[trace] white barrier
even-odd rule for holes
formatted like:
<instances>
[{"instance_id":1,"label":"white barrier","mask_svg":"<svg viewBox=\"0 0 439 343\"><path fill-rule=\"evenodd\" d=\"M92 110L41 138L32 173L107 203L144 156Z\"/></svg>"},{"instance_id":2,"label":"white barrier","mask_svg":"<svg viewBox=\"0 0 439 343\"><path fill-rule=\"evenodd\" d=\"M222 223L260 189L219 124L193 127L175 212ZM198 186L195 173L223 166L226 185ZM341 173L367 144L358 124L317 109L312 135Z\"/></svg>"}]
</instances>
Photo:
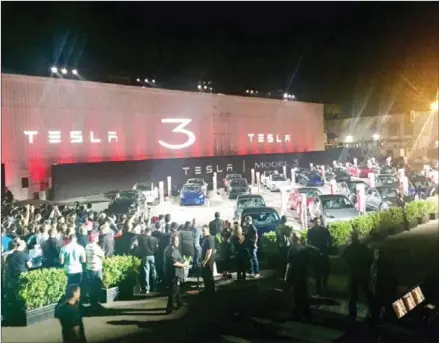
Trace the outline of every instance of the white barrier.
<instances>
[{"instance_id":1,"label":"white barrier","mask_svg":"<svg viewBox=\"0 0 439 343\"><path fill-rule=\"evenodd\" d=\"M172 180L170 176L168 176L167 179L167 195L169 199L172 197Z\"/></svg>"},{"instance_id":2,"label":"white barrier","mask_svg":"<svg viewBox=\"0 0 439 343\"><path fill-rule=\"evenodd\" d=\"M336 163L338 162L334 160L333 163L333 167L336 168L337 168L338 163Z\"/></svg>"},{"instance_id":3,"label":"white barrier","mask_svg":"<svg viewBox=\"0 0 439 343\"><path fill-rule=\"evenodd\" d=\"M337 192L337 184L335 179L331 179L330 182L330 194L336 194Z\"/></svg>"},{"instance_id":4,"label":"white barrier","mask_svg":"<svg viewBox=\"0 0 439 343\"><path fill-rule=\"evenodd\" d=\"M260 172L256 172L256 180L258 192L260 192L261 188L260 190L261 177Z\"/></svg>"},{"instance_id":5,"label":"white barrier","mask_svg":"<svg viewBox=\"0 0 439 343\"><path fill-rule=\"evenodd\" d=\"M357 199L356 204L357 210L361 213L365 213L366 211L365 191L365 185L362 183L360 183L356 185Z\"/></svg>"},{"instance_id":6,"label":"white barrier","mask_svg":"<svg viewBox=\"0 0 439 343\"><path fill-rule=\"evenodd\" d=\"M212 178L213 186L213 191L214 195L217 195L218 191L217 184L217 172L214 172L213 175L213 180Z\"/></svg>"},{"instance_id":7,"label":"white barrier","mask_svg":"<svg viewBox=\"0 0 439 343\"><path fill-rule=\"evenodd\" d=\"M357 167L358 166L358 162L356 157L355 159L354 157L353 162L354 167Z\"/></svg>"},{"instance_id":8,"label":"white barrier","mask_svg":"<svg viewBox=\"0 0 439 343\"><path fill-rule=\"evenodd\" d=\"M323 180L325 180L326 170L324 165L323 165L321 166L320 167L321 173Z\"/></svg>"},{"instance_id":9,"label":"white barrier","mask_svg":"<svg viewBox=\"0 0 439 343\"><path fill-rule=\"evenodd\" d=\"M164 202L164 183L165 182L161 181L159 183L159 200L160 204L163 204Z\"/></svg>"},{"instance_id":10,"label":"white barrier","mask_svg":"<svg viewBox=\"0 0 439 343\"><path fill-rule=\"evenodd\" d=\"M375 173L368 173L368 179L369 187L373 188L374 186L375 188L376 184Z\"/></svg>"},{"instance_id":11,"label":"white barrier","mask_svg":"<svg viewBox=\"0 0 439 343\"><path fill-rule=\"evenodd\" d=\"M314 168L314 164L312 163L310 163L310 170L313 170Z\"/></svg>"},{"instance_id":12,"label":"white barrier","mask_svg":"<svg viewBox=\"0 0 439 343\"><path fill-rule=\"evenodd\" d=\"M307 201L307 195L305 194L301 194L300 206L300 216L302 229L306 230L308 227L308 220Z\"/></svg>"},{"instance_id":13,"label":"white barrier","mask_svg":"<svg viewBox=\"0 0 439 343\"><path fill-rule=\"evenodd\" d=\"M283 167L283 175L286 180L287 178L287 170L285 164Z\"/></svg>"},{"instance_id":14,"label":"white barrier","mask_svg":"<svg viewBox=\"0 0 439 343\"><path fill-rule=\"evenodd\" d=\"M296 168L292 168L291 171L291 182L293 187L295 186L296 182Z\"/></svg>"},{"instance_id":15,"label":"white barrier","mask_svg":"<svg viewBox=\"0 0 439 343\"><path fill-rule=\"evenodd\" d=\"M255 185L255 169L251 169L251 184L252 186Z\"/></svg>"}]
</instances>

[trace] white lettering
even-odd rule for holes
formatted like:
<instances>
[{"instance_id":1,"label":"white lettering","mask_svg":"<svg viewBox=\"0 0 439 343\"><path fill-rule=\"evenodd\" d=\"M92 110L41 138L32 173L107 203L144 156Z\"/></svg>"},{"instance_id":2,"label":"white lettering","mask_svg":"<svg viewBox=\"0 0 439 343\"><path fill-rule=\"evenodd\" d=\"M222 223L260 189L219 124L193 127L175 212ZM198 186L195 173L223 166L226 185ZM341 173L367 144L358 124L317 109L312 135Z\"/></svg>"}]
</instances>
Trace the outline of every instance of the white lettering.
<instances>
[{"instance_id":1,"label":"white lettering","mask_svg":"<svg viewBox=\"0 0 439 343\"><path fill-rule=\"evenodd\" d=\"M90 142L93 143L100 143L101 141L102 140L98 138L94 138L94 134L93 131L90 131Z\"/></svg>"},{"instance_id":2,"label":"white lettering","mask_svg":"<svg viewBox=\"0 0 439 343\"><path fill-rule=\"evenodd\" d=\"M187 136L187 142L180 144L170 144L165 142L161 140L158 141L159 144L164 147L173 150L178 150L186 148L191 146L195 143L196 139L195 134L191 131L184 129L193 119L175 119L171 118L169 119L162 119L161 122L165 124L171 123L178 124L176 128L172 130L172 132L179 133L183 134Z\"/></svg>"},{"instance_id":3,"label":"white lettering","mask_svg":"<svg viewBox=\"0 0 439 343\"><path fill-rule=\"evenodd\" d=\"M118 140L117 132L115 131L108 131L108 141L109 143L113 141L113 140L117 142Z\"/></svg>"},{"instance_id":4,"label":"white lettering","mask_svg":"<svg viewBox=\"0 0 439 343\"><path fill-rule=\"evenodd\" d=\"M188 170L191 168L189 167L184 167L182 168L184 171L186 176L187 174L188 176Z\"/></svg>"},{"instance_id":5,"label":"white lettering","mask_svg":"<svg viewBox=\"0 0 439 343\"><path fill-rule=\"evenodd\" d=\"M254 142L253 141L254 134L248 134L248 135L250 142Z\"/></svg>"},{"instance_id":6,"label":"white lettering","mask_svg":"<svg viewBox=\"0 0 439 343\"><path fill-rule=\"evenodd\" d=\"M276 141L277 143L281 143L282 141L281 139L280 141L279 135L276 135Z\"/></svg>"},{"instance_id":7,"label":"white lettering","mask_svg":"<svg viewBox=\"0 0 439 343\"><path fill-rule=\"evenodd\" d=\"M24 131L24 133L27 137L28 135L29 144L33 144L34 142L34 136L38 134L38 131Z\"/></svg>"},{"instance_id":8,"label":"white lettering","mask_svg":"<svg viewBox=\"0 0 439 343\"><path fill-rule=\"evenodd\" d=\"M257 169L266 169L279 168L284 166L288 166L287 161L274 161L272 162L255 162L254 168Z\"/></svg>"},{"instance_id":9,"label":"white lettering","mask_svg":"<svg viewBox=\"0 0 439 343\"><path fill-rule=\"evenodd\" d=\"M211 165L207 165L209 166L206 166L206 173L209 174L213 173L213 169Z\"/></svg>"},{"instance_id":10,"label":"white lettering","mask_svg":"<svg viewBox=\"0 0 439 343\"><path fill-rule=\"evenodd\" d=\"M193 167L193 172L195 175L210 174L214 173L214 169L216 173L222 173L224 170L218 165L212 166L214 165L207 165L205 166L197 166ZM233 165L228 163L225 167L225 168L227 172L233 172ZM184 174L187 176L190 172L191 171L191 167L183 167Z\"/></svg>"},{"instance_id":11,"label":"white lettering","mask_svg":"<svg viewBox=\"0 0 439 343\"><path fill-rule=\"evenodd\" d=\"M227 172L233 172L233 165L231 164L227 164L226 169Z\"/></svg>"},{"instance_id":12,"label":"white lettering","mask_svg":"<svg viewBox=\"0 0 439 343\"><path fill-rule=\"evenodd\" d=\"M216 168L216 172L219 173L223 172L223 170L219 168L221 167L217 165Z\"/></svg>"},{"instance_id":13,"label":"white lettering","mask_svg":"<svg viewBox=\"0 0 439 343\"><path fill-rule=\"evenodd\" d=\"M48 137L49 143L53 144L57 144L61 142L61 132L59 131L48 131Z\"/></svg>"},{"instance_id":14,"label":"white lettering","mask_svg":"<svg viewBox=\"0 0 439 343\"><path fill-rule=\"evenodd\" d=\"M268 134L267 137L268 144L269 143L273 143L274 142L273 135L272 134Z\"/></svg>"},{"instance_id":15,"label":"white lettering","mask_svg":"<svg viewBox=\"0 0 439 343\"><path fill-rule=\"evenodd\" d=\"M285 142L291 142L291 136L289 135L285 135Z\"/></svg>"},{"instance_id":16,"label":"white lettering","mask_svg":"<svg viewBox=\"0 0 439 343\"><path fill-rule=\"evenodd\" d=\"M194 172L197 176L198 175L202 174L202 168L198 166L194 168Z\"/></svg>"},{"instance_id":17,"label":"white lettering","mask_svg":"<svg viewBox=\"0 0 439 343\"><path fill-rule=\"evenodd\" d=\"M83 140L82 131L71 131L70 134L70 142L74 144L79 143L83 143Z\"/></svg>"},{"instance_id":18,"label":"white lettering","mask_svg":"<svg viewBox=\"0 0 439 343\"><path fill-rule=\"evenodd\" d=\"M264 134L258 134L257 137L257 139L259 143L263 143L264 141Z\"/></svg>"}]
</instances>

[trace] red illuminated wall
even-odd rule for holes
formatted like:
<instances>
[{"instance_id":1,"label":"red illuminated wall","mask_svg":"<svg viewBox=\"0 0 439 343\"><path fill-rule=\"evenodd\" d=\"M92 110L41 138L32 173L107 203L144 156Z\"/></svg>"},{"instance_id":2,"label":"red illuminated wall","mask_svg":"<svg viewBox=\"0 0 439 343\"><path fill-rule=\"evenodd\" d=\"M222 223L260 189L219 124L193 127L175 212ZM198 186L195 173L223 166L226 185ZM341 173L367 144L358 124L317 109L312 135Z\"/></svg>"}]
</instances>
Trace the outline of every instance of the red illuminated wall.
<instances>
[{"instance_id":1,"label":"red illuminated wall","mask_svg":"<svg viewBox=\"0 0 439 343\"><path fill-rule=\"evenodd\" d=\"M132 160L231 155L317 151L324 150L323 105L295 102L185 92L78 81L2 74L2 160L6 165L6 183L12 187L24 176L30 176L32 185L48 183L49 168L52 163L64 163ZM192 121L184 128L195 135L195 143L177 151L159 145L160 140L173 145L186 143L188 135L172 131L179 125L162 123L162 119L188 119ZM276 141L276 134L282 142L257 142L257 134L272 135ZM61 143L49 143L48 131L61 131ZM83 143L71 143L71 131L82 131ZM23 131L36 131L32 145ZM108 132L117 132L117 140L108 141ZM90 143L91 130L95 139L100 139L101 143ZM248 134L254 134L253 143L249 139ZM285 141L285 135L290 135L290 141Z\"/></svg>"}]
</instances>

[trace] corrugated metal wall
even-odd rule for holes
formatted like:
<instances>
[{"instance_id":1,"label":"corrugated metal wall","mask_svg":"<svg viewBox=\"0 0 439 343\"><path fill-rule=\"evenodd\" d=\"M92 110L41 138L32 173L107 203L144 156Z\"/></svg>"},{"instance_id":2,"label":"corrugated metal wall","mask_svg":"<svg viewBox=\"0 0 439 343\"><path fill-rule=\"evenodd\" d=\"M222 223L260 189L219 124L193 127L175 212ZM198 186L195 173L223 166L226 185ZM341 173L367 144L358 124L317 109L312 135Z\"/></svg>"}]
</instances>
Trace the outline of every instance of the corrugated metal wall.
<instances>
[{"instance_id":1,"label":"corrugated metal wall","mask_svg":"<svg viewBox=\"0 0 439 343\"><path fill-rule=\"evenodd\" d=\"M29 176L35 191L47 187L51 163L66 163L173 158L243 154L278 153L324 150L323 123L323 105L195 93L97 83L91 82L2 74L2 160L6 165L6 184L15 190L23 176ZM187 141L189 133L195 136L195 142L182 149L170 149L158 143L160 140L172 145L181 145ZM178 123L163 123L163 119L189 119L189 123L176 132ZM267 143L268 134L278 135L279 142ZM257 142L257 134L263 134L264 142ZM72 133L76 139L83 137L81 143L72 141ZM49 142L49 131L57 131L51 134L52 143ZM254 140L250 141L248 134L254 134ZM285 135L291 136L290 140L285 141Z\"/></svg>"}]
</instances>

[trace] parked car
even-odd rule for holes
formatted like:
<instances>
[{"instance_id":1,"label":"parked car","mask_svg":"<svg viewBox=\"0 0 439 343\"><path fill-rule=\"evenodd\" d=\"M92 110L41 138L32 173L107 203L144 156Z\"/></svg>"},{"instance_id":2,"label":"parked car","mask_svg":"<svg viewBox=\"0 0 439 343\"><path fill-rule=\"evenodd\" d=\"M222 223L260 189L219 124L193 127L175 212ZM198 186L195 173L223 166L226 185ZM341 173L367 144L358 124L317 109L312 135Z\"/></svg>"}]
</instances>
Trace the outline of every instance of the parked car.
<instances>
[{"instance_id":1,"label":"parked car","mask_svg":"<svg viewBox=\"0 0 439 343\"><path fill-rule=\"evenodd\" d=\"M388 209L389 207L393 207L397 206L398 189L396 187L388 186L377 186L379 187L369 188L366 192L366 198L365 196L366 204L366 209L376 211L382 211Z\"/></svg>"},{"instance_id":2,"label":"parked car","mask_svg":"<svg viewBox=\"0 0 439 343\"><path fill-rule=\"evenodd\" d=\"M350 175L343 169L341 168L334 168L330 170L325 174L326 181L330 181L334 179L337 183L345 181L350 181L351 179Z\"/></svg>"},{"instance_id":3,"label":"parked car","mask_svg":"<svg viewBox=\"0 0 439 343\"><path fill-rule=\"evenodd\" d=\"M390 166L384 165L378 169L378 175L396 175L397 171L395 168Z\"/></svg>"},{"instance_id":4,"label":"parked car","mask_svg":"<svg viewBox=\"0 0 439 343\"><path fill-rule=\"evenodd\" d=\"M438 184L436 184L423 176L416 176L418 177L411 178L410 181L413 186L414 189L416 194L417 192L420 198L425 198L433 196L439 193L439 188Z\"/></svg>"},{"instance_id":5,"label":"parked car","mask_svg":"<svg viewBox=\"0 0 439 343\"><path fill-rule=\"evenodd\" d=\"M238 195L235 207L234 216L234 220L239 220L241 217L242 212L244 209L258 207L266 207L266 205L265 201L262 197L261 195L254 195L248 194L250 195Z\"/></svg>"},{"instance_id":6,"label":"parked car","mask_svg":"<svg viewBox=\"0 0 439 343\"><path fill-rule=\"evenodd\" d=\"M146 200L142 192L134 190L127 191L121 191L116 194L114 198L110 203L108 207L108 212L116 215L129 213L133 213L139 210L140 207L144 204Z\"/></svg>"},{"instance_id":7,"label":"parked car","mask_svg":"<svg viewBox=\"0 0 439 343\"><path fill-rule=\"evenodd\" d=\"M205 192L199 184L184 184L180 192L180 205L184 206L187 205L204 205L206 200Z\"/></svg>"},{"instance_id":8,"label":"parked car","mask_svg":"<svg viewBox=\"0 0 439 343\"><path fill-rule=\"evenodd\" d=\"M197 178L192 178L187 180L186 184L195 184L201 186L201 187L203 191L205 196L207 196L208 184L203 180L205 179Z\"/></svg>"},{"instance_id":9,"label":"parked car","mask_svg":"<svg viewBox=\"0 0 439 343\"><path fill-rule=\"evenodd\" d=\"M394 187L398 187L399 183L399 181L397 177L395 175L391 174L378 174L375 178L375 182L376 186L383 186Z\"/></svg>"},{"instance_id":10,"label":"parked car","mask_svg":"<svg viewBox=\"0 0 439 343\"><path fill-rule=\"evenodd\" d=\"M295 210L297 209L300 203L302 194L306 194L307 198L307 207L314 197L322 194L322 193L319 189L315 188L303 187L305 188L299 188L295 189L292 193L290 193L289 199L290 209Z\"/></svg>"},{"instance_id":11,"label":"parked car","mask_svg":"<svg viewBox=\"0 0 439 343\"><path fill-rule=\"evenodd\" d=\"M232 179L229 183L227 190L226 190L228 194L229 199L234 199L238 197L238 195L243 194L248 194L252 193L246 179Z\"/></svg>"},{"instance_id":12,"label":"parked car","mask_svg":"<svg viewBox=\"0 0 439 343\"><path fill-rule=\"evenodd\" d=\"M340 183L338 189L339 189L339 193L347 197L350 201L354 203L356 202L356 198L357 190L356 191L357 184L363 184L366 190L369 187L367 183L361 180L351 180L349 181Z\"/></svg>"},{"instance_id":13,"label":"parked car","mask_svg":"<svg viewBox=\"0 0 439 343\"><path fill-rule=\"evenodd\" d=\"M291 189L291 182L288 178L287 180L283 175L275 174L271 174L273 175L270 175L268 180L267 183L267 187L271 192L278 191L282 189Z\"/></svg>"},{"instance_id":14,"label":"parked car","mask_svg":"<svg viewBox=\"0 0 439 343\"><path fill-rule=\"evenodd\" d=\"M324 185L324 181L321 175L317 172L313 171L308 171L310 172L302 173L298 180L299 184L305 186L322 186Z\"/></svg>"},{"instance_id":15,"label":"parked car","mask_svg":"<svg viewBox=\"0 0 439 343\"><path fill-rule=\"evenodd\" d=\"M244 223L244 218L248 216L252 217L253 223L258 231L258 235L262 236L264 233L274 231L280 223L280 216L274 208L268 207L252 207L250 208L246 208L242 210L241 217L241 225L245 224Z\"/></svg>"},{"instance_id":16,"label":"parked car","mask_svg":"<svg viewBox=\"0 0 439 343\"><path fill-rule=\"evenodd\" d=\"M321 195L314 197L308 208L310 220L315 220L313 219L319 218L322 220L322 224L325 226L333 222L340 221L347 221L352 219L360 215L359 211L355 207L353 203L345 196L337 194L332 195L328 194L326 195Z\"/></svg>"},{"instance_id":17,"label":"parked car","mask_svg":"<svg viewBox=\"0 0 439 343\"><path fill-rule=\"evenodd\" d=\"M264 187L268 187L268 182L270 178L271 175L278 175L280 174L276 171L264 171L262 175L261 173L261 183Z\"/></svg>"},{"instance_id":18,"label":"parked car","mask_svg":"<svg viewBox=\"0 0 439 343\"><path fill-rule=\"evenodd\" d=\"M227 174L223 181L225 189L226 188L227 188L231 180L237 179L241 179L242 177L242 175L240 174Z\"/></svg>"},{"instance_id":19,"label":"parked car","mask_svg":"<svg viewBox=\"0 0 439 343\"><path fill-rule=\"evenodd\" d=\"M377 169L368 167L366 165L362 165L357 167L353 166L352 166L348 168L348 174L351 176L361 178L368 178L368 174L371 173L377 173Z\"/></svg>"},{"instance_id":20,"label":"parked car","mask_svg":"<svg viewBox=\"0 0 439 343\"><path fill-rule=\"evenodd\" d=\"M158 191L158 188L156 187L151 183L137 183L133 186L133 190L137 191L142 192L145 197L147 205L148 204L153 204L157 202L159 197Z\"/></svg>"}]
</instances>

